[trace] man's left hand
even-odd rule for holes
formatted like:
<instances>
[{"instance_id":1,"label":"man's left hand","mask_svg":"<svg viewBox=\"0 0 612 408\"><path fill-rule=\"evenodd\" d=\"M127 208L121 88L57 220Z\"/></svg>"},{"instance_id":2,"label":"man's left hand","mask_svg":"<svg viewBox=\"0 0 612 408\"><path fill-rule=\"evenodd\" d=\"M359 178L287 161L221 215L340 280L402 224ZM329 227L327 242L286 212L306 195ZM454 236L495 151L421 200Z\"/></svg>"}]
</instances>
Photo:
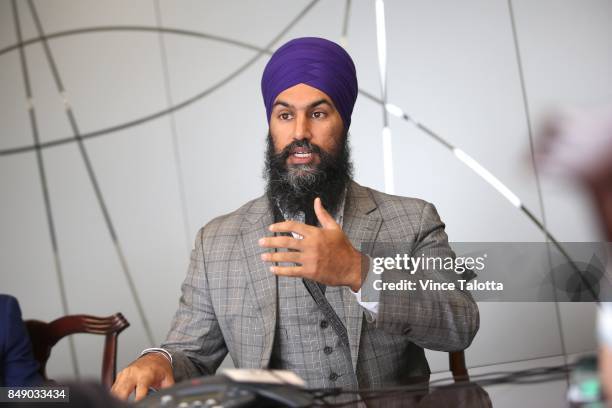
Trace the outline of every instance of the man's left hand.
<instances>
[{"instance_id":1,"label":"man's left hand","mask_svg":"<svg viewBox=\"0 0 612 408\"><path fill-rule=\"evenodd\" d=\"M293 266L271 266L269 270L279 276L287 276L307 278L331 286L349 286L354 292L358 291L362 283L361 264L362 254L354 248L340 226L323 207L320 198L316 198L314 202L314 209L321 228L294 221L286 221L270 225L269 230L276 233L293 232L301 235L304 239L297 239L292 236L283 236L267 237L259 239L259 246L267 248L285 248L295 250L286 252L268 252L261 255L262 261L278 263L283 262L297 264Z\"/></svg>"}]
</instances>

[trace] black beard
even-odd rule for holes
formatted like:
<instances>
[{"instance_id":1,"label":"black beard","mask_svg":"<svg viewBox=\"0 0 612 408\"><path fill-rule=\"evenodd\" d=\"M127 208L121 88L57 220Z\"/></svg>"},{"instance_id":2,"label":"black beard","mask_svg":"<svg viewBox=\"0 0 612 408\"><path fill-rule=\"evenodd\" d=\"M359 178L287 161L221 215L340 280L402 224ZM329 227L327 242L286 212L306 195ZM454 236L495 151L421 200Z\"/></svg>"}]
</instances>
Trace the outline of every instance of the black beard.
<instances>
[{"instance_id":1,"label":"black beard","mask_svg":"<svg viewBox=\"0 0 612 408\"><path fill-rule=\"evenodd\" d=\"M316 225L316 216L314 212L314 199L320 196L324 208L333 216L338 210L346 188L352 176L352 164L350 160L350 150L347 139L348 134L345 130L336 153L331 154L306 140L295 140L284 148L280 153L276 154L271 134L267 135L267 148L265 162L264 176L267 182L266 193L272 209L279 205L282 210L290 215L294 215L301 211L305 213L307 225ZM292 150L297 147L305 147L318 154L321 162L317 165L293 165L287 168L287 160Z\"/></svg>"}]
</instances>

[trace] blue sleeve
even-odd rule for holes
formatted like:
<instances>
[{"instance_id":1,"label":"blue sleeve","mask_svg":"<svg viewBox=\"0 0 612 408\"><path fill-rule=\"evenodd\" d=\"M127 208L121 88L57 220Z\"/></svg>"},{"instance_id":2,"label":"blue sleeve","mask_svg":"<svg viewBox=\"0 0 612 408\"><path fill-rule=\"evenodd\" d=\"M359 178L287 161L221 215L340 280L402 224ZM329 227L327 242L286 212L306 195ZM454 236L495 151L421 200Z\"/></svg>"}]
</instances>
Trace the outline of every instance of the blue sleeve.
<instances>
[{"instance_id":1,"label":"blue sleeve","mask_svg":"<svg viewBox=\"0 0 612 408\"><path fill-rule=\"evenodd\" d=\"M38 371L39 366L33 355L30 340L24 323L22 320L20 307L16 299L10 296L3 296L0 300L0 332L4 333L0 338L2 342L0 351L2 364L0 368L4 383L3 386L34 386L42 384L43 380Z\"/></svg>"}]
</instances>

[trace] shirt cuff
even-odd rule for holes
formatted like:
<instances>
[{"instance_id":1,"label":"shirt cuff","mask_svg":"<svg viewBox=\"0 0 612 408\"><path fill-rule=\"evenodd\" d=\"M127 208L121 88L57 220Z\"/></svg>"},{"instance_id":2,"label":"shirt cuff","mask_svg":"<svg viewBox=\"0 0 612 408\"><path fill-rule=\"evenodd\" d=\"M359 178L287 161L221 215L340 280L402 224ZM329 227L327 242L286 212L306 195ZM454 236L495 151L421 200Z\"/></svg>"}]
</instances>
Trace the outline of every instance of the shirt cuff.
<instances>
[{"instance_id":1,"label":"shirt cuff","mask_svg":"<svg viewBox=\"0 0 612 408\"><path fill-rule=\"evenodd\" d=\"M378 313L379 307L380 291L373 291L372 295L368 296L368 301L361 301L361 288L356 292L352 291L349 287L350 292L356 297L357 302L366 310L366 317L369 323L375 320ZM368 258L368 272L364 275L363 280L364 284L367 280L367 278L370 274L372 265L371 259L368 255L364 255Z\"/></svg>"},{"instance_id":2,"label":"shirt cuff","mask_svg":"<svg viewBox=\"0 0 612 408\"><path fill-rule=\"evenodd\" d=\"M355 292L354 293L351 289L351 293L355 296L358 303L364 308L368 311L376 315L378 314L379 304L379 300L378 300L380 296L379 292L376 292L372 298L375 298L375 301L361 301L361 288L359 291Z\"/></svg>"},{"instance_id":3,"label":"shirt cuff","mask_svg":"<svg viewBox=\"0 0 612 408\"><path fill-rule=\"evenodd\" d=\"M163 355L170 363L173 368L173 359L171 353L165 349L161 348L147 348L141 352L140 357L141 357L147 354L153 353L157 353Z\"/></svg>"}]
</instances>

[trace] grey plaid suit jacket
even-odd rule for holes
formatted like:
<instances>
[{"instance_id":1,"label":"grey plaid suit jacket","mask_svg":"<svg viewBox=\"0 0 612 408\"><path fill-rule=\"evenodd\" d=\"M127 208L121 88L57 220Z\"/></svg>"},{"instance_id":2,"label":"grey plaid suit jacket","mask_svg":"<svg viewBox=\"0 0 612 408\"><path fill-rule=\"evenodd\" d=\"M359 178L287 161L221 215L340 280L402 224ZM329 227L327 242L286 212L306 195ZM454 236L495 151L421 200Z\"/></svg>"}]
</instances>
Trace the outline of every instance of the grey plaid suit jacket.
<instances>
[{"instance_id":1,"label":"grey plaid suit jacket","mask_svg":"<svg viewBox=\"0 0 612 408\"><path fill-rule=\"evenodd\" d=\"M235 211L212 220L198 232L187 275L181 287L182 294L166 340L162 346L173 354L175 380L214 373L228 352L236 366L242 368L266 368L270 360L274 341L277 307L277 290L276 277L259 257L264 250L258 246L259 238L272 235L266 228L274 221L266 196L262 196L247 203ZM419 352L406 357L406 364L414 363L429 373L421 348L447 351L462 350L469 346L479 327L478 307L469 293L457 290L444 293L434 292L413 296L402 291L381 291L379 309L374 328L394 336L402 335L408 338ZM348 189L344 213L343 230L356 249L364 242L395 242L409 244L415 254L455 256L449 246L444 227L433 205L422 200L389 195L351 182ZM359 356L364 309L354 301L345 306L346 325L349 337L352 362L355 368L358 359L367 366L376 363L383 368L387 361L373 362L378 356ZM435 271L430 277L439 281L451 281L457 279L454 272ZM396 281L405 277L405 273L386 273L382 275L384 281Z\"/></svg>"}]
</instances>

